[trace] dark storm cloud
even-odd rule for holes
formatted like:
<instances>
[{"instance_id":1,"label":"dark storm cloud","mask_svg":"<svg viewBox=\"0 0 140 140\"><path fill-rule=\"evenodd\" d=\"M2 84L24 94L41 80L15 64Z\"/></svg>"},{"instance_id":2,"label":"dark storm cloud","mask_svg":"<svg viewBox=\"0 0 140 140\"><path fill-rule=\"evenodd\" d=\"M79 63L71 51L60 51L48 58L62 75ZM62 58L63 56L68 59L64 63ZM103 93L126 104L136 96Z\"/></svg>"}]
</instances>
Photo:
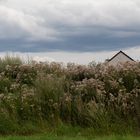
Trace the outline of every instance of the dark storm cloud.
<instances>
[{"instance_id":1,"label":"dark storm cloud","mask_svg":"<svg viewBox=\"0 0 140 140\"><path fill-rule=\"evenodd\" d=\"M140 35L136 35L125 37L118 37L114 35L115 33L115 31L107 33L101 33L97 35L93 32L95 31L91 29L91 31L85 33L85 32L78 34L70 34L69 36L68 32L65 36L61 36L62 39L54 41L47 41L43 40L39 41L31 41L24 39L4 39L6 40L1 39L0 42L1 42L0 47L0 51L16 51L27 52L31 52L58 51L62 51L81 52L92 52L106 50L119 50L127 48L133 46L139 46L140 44Z\"/></svg>"}]
</instances>

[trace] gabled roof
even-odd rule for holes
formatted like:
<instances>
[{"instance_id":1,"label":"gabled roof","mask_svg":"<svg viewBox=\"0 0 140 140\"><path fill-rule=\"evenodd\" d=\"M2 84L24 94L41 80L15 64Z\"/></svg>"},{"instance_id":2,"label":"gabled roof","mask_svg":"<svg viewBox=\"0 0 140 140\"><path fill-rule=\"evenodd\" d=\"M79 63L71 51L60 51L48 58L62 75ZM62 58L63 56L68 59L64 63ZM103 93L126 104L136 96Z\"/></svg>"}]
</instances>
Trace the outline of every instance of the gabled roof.
<instances>
[{"instance_id":1,"label":"gabled roof","mask_svg":"<svg viewBox=\"0 0 140 140\"><path fill-rule=\"evenodd\" d=\"M115 57L121 53L127 57L131 60L134 61L134 59L133 59L126 54L122 51L120 51L110 59L107 61L109 62L115 58Z\"/></svg>"}]
</instances>

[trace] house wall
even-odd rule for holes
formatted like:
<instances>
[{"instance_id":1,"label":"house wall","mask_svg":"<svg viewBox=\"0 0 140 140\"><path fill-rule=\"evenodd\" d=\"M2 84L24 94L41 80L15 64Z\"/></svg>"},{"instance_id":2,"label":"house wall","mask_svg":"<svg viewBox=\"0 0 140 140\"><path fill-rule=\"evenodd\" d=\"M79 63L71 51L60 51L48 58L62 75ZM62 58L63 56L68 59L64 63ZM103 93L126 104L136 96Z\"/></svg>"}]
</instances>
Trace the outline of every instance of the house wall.
<instances>
[{"instance_id":1,"label":"house wall","mask_svg":"<svg viewBox=\"0 0 140 140\"><path fill-rule=\"evenodd\" d=\"M119 53L117 56L110 61L109 60L109 65L111 65L115 66L119 63L124 63L129 61L132 62L132 60L130 59L122 53Z\"/></svg>"}]
</instances>

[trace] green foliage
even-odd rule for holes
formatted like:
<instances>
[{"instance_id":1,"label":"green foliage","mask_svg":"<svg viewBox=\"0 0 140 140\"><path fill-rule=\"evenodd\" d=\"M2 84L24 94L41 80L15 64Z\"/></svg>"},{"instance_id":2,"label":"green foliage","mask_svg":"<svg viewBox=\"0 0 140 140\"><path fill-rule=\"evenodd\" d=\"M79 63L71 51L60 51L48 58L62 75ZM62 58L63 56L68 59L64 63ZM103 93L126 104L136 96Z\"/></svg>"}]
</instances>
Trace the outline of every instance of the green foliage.
<instances>
[{"instance_id":1,"label":"green foliage","mask_svg":"<svg viewBox=\"0 0 140 140\"><path fill-rule=\"evenodd\" d=\"M16 131L17 127L17 122L16 124L15 120L11 119L8 114L4 113L0 113L0 133L4 135L5 134L14 133Z\"/></svg>"},{"instance_id":2,"label":"green foliage","mask_svg":"<svg viewBox=\"0 0 140 140\"><path fill-rule=\"evenodd\" d=\"M128 134L126 133L136 134L140 128L139 124L140 122L139 112L140 108L139 104L140 88L140 63L126 63L115 68L113 67L109 67L103 64L91 64L88 66L69 64L65 68L62 64L54 63L37 63L23 64L19 58L6 57L6 58L0 60L0 125L0 133L5 134L9 133L30 134L33 132L39 131L38 128L43 128L52 127L52 129L58 128L58 126L64 123L73 129L73 127L92 128L94 133L109 134ZM61 127L67 131L69 129Z\"/></svg>"},{"instance_id":3,"label":"green foliage","mask_svg":"<svg viewBox=\"0 0 140 140\"><path fill-rule=\"evenodd\" d=\"M3 58L0 58L0 71L3 71L6 67L7 66L11 65L10 66L16 65L20 65L24 63L22 61L18 56L14 57L8 55Z\"/></svg>"},{"instance_id":4,"label":"green foliage","mask_svg":"<svg viewBox=\"0 0 140 140\"><path fill-rule=\"evenodd\" d=\"M64 93L64 89L63 84L64 86L64 80L62 76L61 78L54 76L56 75L49 75L51 74L46 75L42 74L39 74L37 79L35 83L36 91L36 92L35 96L37 97L40 107L43 119L46 119L53 123L54 123L59 120L60 112L60 108L61 98L63 97Z\"/></svg>"},{"instance_id":5,"label":"green foliage","mask_svg":"<svg viewBox=\"0 0 140 140\"><path fill-rule=\"evenodd\" d=\"M0 140L90 140L88 139L93 140L138 140L140 139L139 137L125 136L121 137L123 136L114 136L98 137L89 137L91 138L87 137L78 136L74 137L68 136L64 136L48 135L38 135L36 136L25 136L27 137L23 136L13 136L5 137L1 137Z\"/></svg>"}]
</instances>

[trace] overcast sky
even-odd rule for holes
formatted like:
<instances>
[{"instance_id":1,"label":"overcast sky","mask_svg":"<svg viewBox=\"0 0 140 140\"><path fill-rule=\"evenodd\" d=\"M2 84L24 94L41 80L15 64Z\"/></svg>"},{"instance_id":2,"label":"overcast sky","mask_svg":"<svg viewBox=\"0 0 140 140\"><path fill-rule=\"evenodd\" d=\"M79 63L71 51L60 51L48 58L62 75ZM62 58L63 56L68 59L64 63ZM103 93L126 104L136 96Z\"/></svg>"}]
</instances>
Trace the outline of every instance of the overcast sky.
<instances>
[{"instance_id":1,"label":"overcast sky","mask_svg":"<svg viewBox=\"0 0 140 140\"><path fill-rule=\"evenodd\" d=\"M123 50L135 59L140 59L139 55L140 53L140 0L0 0L0 54L2 55L6 52L19 52L19 54L29 54L35 58L41 60L48 59L58 61L65 61L63 62L74 61L80 63L87 63L93 60L100 61L104 61L105 59L110 57L118 51Z\"/></svg>"}]
</instances>

